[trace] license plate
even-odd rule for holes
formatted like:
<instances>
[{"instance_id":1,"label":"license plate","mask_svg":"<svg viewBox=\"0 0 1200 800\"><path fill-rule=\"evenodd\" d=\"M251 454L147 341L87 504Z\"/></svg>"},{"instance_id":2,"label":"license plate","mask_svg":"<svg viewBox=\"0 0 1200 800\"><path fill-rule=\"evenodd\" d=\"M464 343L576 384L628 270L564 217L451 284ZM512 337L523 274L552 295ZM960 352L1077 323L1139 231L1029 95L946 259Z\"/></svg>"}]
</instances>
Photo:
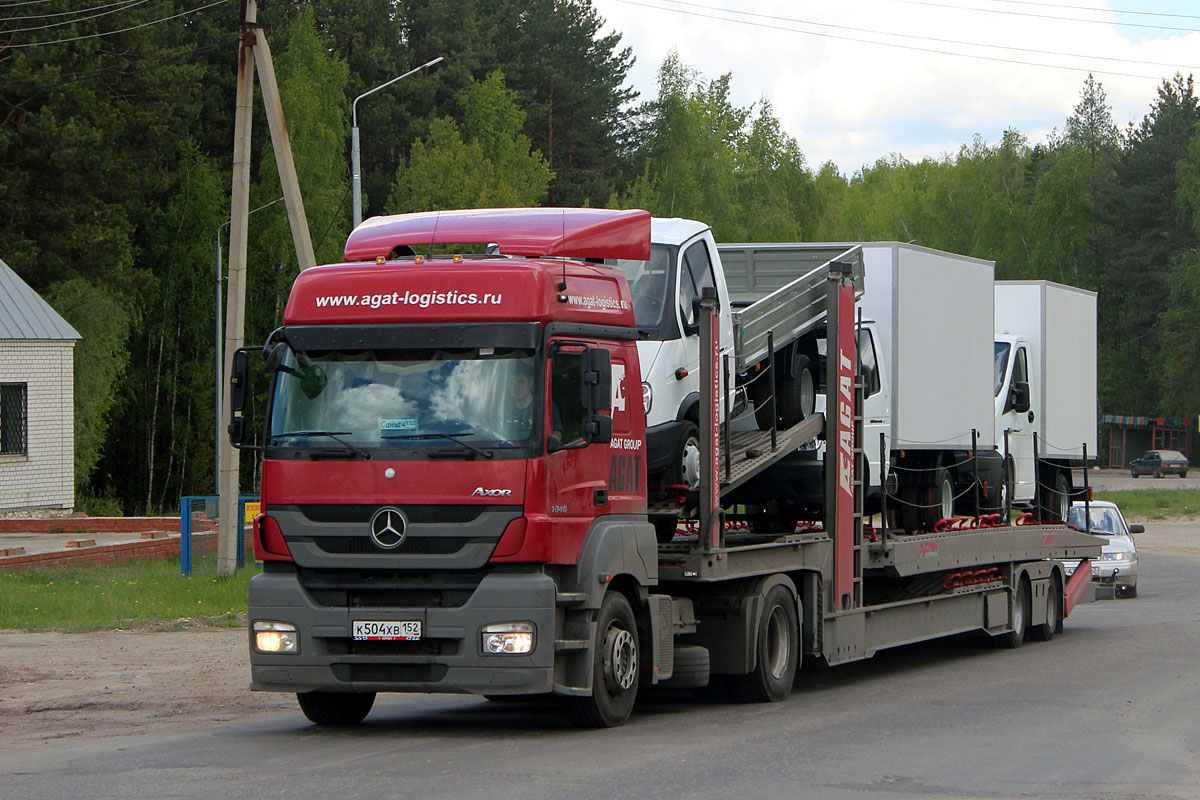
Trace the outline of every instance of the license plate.
<instances>
[{"instance_id":1,"label":"license plate","mask_svg":"<svg viewBox=\"0 0 1200 800\"><path fill-rule=\"evenodd\" d=\"M1075 567L1067 566L1065 568L1065 572L1068 577L1072 576L1076 568Z\"/></svg>"},{"instance_id":2,"label":"license plate","mask_svg":"<svg viewBox=\"0 0 1200 800\"><path fill-rule=\"evenodd\" d=\"M410 621L353 621L352 626L352 636L355 641L417 641L421 639L422 633L422 624L420 620Z\"/></svg>"},{"instance_id":3,"label":"license plate","mask_svg":"<svg viewBox=\"0 0 1200 800\"><path fill-rule=\"evenodd\" d=\"M1100 574L1100 569L1098 565L1093 565L1091 569L1091 573L1093 577L1098 577Z\"/></svg>"}]
</instances>

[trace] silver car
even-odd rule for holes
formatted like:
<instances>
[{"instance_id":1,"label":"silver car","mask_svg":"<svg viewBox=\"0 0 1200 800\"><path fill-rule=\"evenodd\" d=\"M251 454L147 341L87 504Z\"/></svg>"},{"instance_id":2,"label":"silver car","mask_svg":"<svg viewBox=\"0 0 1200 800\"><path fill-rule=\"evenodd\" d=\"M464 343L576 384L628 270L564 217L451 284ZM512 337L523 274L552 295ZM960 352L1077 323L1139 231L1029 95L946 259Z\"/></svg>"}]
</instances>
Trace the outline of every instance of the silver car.
<instances>
[{"instance_id":1,"label":"silver car","mask_svg":"<svg viewBox=\"0 0 1200 800\"><path fill-rule=\"evenodd\" d=\"M1141 524L1128 525L1117 505L1106 501L1091 501L1090 506L1090 525L1085 524L1086 507L1083 502L1077 501L1072 504L1067 522L1071 527L1107 538L1107 543L1103 546L1100 560L1091 563L1092 579L1097 585L1097 589L1111 589L1119 597L1131 598L1137 596L1137 572L1138 562L1136 548L1132 535L1145 531ZM1063 561L1069 576L1078 566L1079 561Z\"/></svg>"}]
</instances>

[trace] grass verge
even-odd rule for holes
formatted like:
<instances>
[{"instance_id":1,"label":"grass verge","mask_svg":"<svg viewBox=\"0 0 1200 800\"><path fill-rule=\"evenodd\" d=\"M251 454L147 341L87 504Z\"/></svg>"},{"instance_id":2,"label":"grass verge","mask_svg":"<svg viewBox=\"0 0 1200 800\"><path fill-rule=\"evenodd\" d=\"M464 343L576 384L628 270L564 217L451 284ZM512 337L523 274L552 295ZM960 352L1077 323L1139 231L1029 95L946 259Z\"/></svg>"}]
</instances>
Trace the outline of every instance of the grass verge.
<instances>
[{"instance_id":1,"label":"grass verge","mask_svg":"<svg viewBox=\"0 0 1200 800\"><path fill-rule=\"evenodd\" d=\"M249 579L260 570L251 562L228 579L217 579L215 555L195 558L192 577L181 577L178 561L134 561L0 572L0 629L31 631L84 631L151 626L167 629L198 624L234 627L245 624Z\"/></svg>"},{"instance_id":2,"label":"grass verge","mask_svg":"<svg viewBox=\"0 0 1200 800\"><path fill-rule=\"evenodd\" d=\"M1147 489L1137 490L1095 492L1094 499L1113 502L1121 509L1125 517L1131 521L1162 520L1177 517L1188 517L1200 515L1200 490L1190 489Z\"/></svg>"}]
</instances>

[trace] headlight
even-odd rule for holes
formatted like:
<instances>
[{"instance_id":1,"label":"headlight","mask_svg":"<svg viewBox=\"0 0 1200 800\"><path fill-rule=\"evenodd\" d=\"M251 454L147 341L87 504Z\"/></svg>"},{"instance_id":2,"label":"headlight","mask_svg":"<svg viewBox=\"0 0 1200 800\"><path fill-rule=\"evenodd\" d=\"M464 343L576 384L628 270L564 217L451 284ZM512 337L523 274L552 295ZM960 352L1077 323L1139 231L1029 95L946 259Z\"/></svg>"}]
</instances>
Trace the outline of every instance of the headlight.
<instances>
[{"instance_id":1,"label":"headlight","mask_svg":"<svg viewBox=\"0 0 1200 800\"><path fill-rule=\"evenodd\" d=\"M642 386L642 394L644 413L648 415L652 406L652 389L649 383L643 381Z\"/></svg>"},{"instance_id":2,"label":"headlight","mask_svg":"<svg viewBox=\"0 0 1200 800\"><path fill-rule=\"evenodd\" d=\"M511 654L528 654L534 649L534 624L529 622L493 623L482 628L482 649L484 654L506 655Z\"/></svg>"},{"instance_id":3,"label":"headlight","mask_svg":"<svg viewBox=\"0 0 1200 800\"><path fill-rule=\"evenodd\" d=\"M299 652L297 629L295 625L282 622L263 620L258 620L253 623L255 649L260 653L279 654L294 654Z\"/></svg>"},{"instance_id":4,"label":"headlight","mask_svg":"<svg viewBox=\"0 0 1200 800\"><path fill-rule=\"evenodd\" d=\"M1117 552L1113 553L1103 553L1101 559L1103 561L1128 561L1132 560L1132 554L1128 552Z\"/></svg>"}]
</instances>

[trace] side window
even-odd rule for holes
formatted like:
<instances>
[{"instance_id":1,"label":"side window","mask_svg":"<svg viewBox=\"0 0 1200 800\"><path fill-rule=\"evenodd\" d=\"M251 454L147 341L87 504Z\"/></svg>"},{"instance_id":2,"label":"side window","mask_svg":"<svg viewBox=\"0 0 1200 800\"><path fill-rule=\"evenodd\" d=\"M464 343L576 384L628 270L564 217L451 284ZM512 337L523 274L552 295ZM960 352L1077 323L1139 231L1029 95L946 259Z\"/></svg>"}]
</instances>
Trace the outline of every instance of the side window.
<instances>
[{"instance_id":1,"label":"side window","mask_svg":"<svg viewBox=\"0 0 1200 800\"><path fill-rule=\"evenodd\" d=\"M551 423L547 429L552 433L557 434L562 444L566 445L581 441L584 437L583 431L584 409L580 376L582 356L581 352L560 351L554 355L551 361L550 399L551 403Z\"/></svg>"},{"instance_id":2,"label":"side window","mask_svg":"<svg viewBox=\"0 0 1200 800\"><path fill-rule=\"evenodd\" d=\"M881 387L881 381L878 369L872 335L869 330L863 329L858 340L858 357L860 362L863 379L864 398L869 397L878 392Z\"/></svg>"},{"instance_id":3,"label":"side window","mask_svg":"<svg viewBox=\"0 0 1200 800\"><path fill-rule=\"evenodd\" d=\"M27 383L22 383L0 384L0 454L24 455L28 453L27 433L28 425Z\"/></svg>"},{"instance_id":4,"label":"side window","mask_svg":"<svg viewBox=\"0 0 1200 800\"><path fill-rule=\"evenodd\" d=\"M685 324L695 324L695 315L692 303L693 298L701 296L703 288L715 286L710 257L704 241L697 241L684 252L680 271L679 298L681 317Z\"/></svg>"}]
</instances>

